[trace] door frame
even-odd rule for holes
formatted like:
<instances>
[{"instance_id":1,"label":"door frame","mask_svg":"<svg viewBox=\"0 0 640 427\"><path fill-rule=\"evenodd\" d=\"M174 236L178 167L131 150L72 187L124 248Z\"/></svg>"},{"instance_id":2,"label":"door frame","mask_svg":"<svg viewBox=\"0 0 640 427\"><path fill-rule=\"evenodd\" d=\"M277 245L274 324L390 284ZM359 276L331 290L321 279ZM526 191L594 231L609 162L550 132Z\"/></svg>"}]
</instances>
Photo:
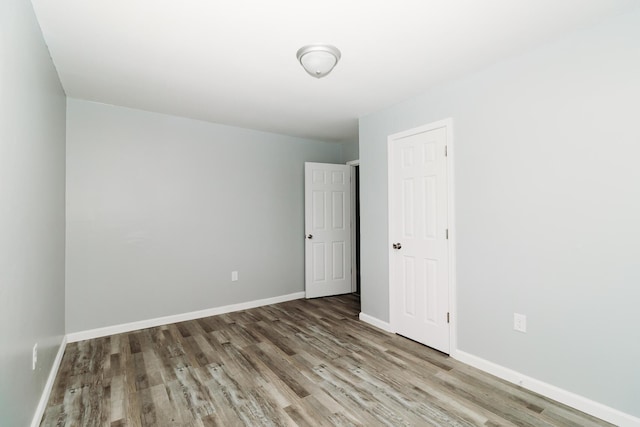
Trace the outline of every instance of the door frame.
<instances>
[{"instance_id":1,"label":"door frame","mask_svg":"<svg viewBox=\"0 0 640 427\"><path fill-rule=\"evenodd\" d=\"M444 127L447 129L447 139L446 143L447 149L446 163L447 167L447 207L448 237L449 243L448 247L449 311L450 315L449 328L450 343L449 348L450 356L457 350L457 310L456 287L456 248L455 207L454 162L455 152L454 147L453 118L448 118L389 135L387 139L387 150L388 160L387 164L388 192L388 239L387 243L389 271L389 322L392 333L396 333L394 315L396 304L393 283L393 268L392 229L391 225L395 219L392 215L392 202L393 198L392 187L393 148L394 141L419 133L425 132Z\"/></svg>"}]
</instances>

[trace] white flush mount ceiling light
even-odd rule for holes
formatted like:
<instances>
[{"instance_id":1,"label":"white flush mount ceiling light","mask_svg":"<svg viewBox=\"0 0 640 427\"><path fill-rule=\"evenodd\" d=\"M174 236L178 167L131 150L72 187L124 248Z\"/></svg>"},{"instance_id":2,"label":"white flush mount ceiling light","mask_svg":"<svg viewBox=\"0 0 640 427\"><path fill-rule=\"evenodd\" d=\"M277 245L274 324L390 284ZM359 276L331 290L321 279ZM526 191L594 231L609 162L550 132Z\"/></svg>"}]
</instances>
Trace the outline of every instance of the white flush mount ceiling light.
<instances>
[{"instance_id":1,"label":"white flush mount ceiling light","mask_svg":"<svg viewBox=\"0 0 640 427\"><path fill-rule=\"evenodd\" d=\"M299 49L297 53L297 58L307 73L316 78L322 78L329 74L338 62L341 57L340 51L334 46L323 44L314 44L305 46Z\"/></svg>"}]
</instances>

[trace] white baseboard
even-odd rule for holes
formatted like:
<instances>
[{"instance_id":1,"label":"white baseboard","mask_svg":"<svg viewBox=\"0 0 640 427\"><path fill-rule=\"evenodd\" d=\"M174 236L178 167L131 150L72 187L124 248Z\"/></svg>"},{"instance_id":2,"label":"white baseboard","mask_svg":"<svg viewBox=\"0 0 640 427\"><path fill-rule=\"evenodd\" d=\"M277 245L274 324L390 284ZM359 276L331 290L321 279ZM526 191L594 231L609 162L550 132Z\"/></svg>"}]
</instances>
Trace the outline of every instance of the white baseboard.
<instances>
[{"instance_id":1,"label":"white baseboard","mask_svg":"<svg viewBox=\"0 0 640 427\"><path fill-rule=\"evenodd\" d=\"M364 322L383 330L387 332L393 333L395 332L391 327L390 323L383 321L371 316L364 313L360 311L359 319Z\"/></svg>"},{"instance_id":2,"label":"white baseboard","mask_svg":"<svg viewBox=\"0 0 640 427\"><path fill-rule=\"evenodd\" d=\"M536 379L532 378L510 369L465 352L457 350L450 355L455 359L496 376L502 379L523 387L591 415L614 424L621 427L640 427L640 419L633 416L563 389Z\"/></svg>"},{"instance_id":3,"label":"white baseboard","mask_svg":"<svg viewBox=\"0 0 640 427\"><path fill-rule=\"evenodd\" d=\"M31 423L31 427L36 427L40 426L55 380L63 357L67 342L67 337L63 336L62 340L52 366L50 372L35 413Z\"/></svg>"},{"instance_id":4,"label":"white baseboard","mask_svg":"<svg viewBox=\"0 0 640 427\"><path fill-rule=\"evenodd\" d=\"M96 338L148 328L179 322L187 321L236 311L244 310L277 303L304 298L306 292L298 292L290 294L269 298L224 306L180 314L122 324L67 334L67 341L71 343Z\"/></svg>"}]
</instances>

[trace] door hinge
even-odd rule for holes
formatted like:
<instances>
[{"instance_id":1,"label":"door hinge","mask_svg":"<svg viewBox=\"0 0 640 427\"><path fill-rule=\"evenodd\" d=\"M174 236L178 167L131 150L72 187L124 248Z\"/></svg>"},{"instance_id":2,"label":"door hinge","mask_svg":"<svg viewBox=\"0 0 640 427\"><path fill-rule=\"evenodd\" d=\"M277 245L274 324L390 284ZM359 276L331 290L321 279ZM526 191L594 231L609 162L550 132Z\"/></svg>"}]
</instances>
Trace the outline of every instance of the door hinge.
<instances>
[{"instance_id":1,"label":"door hinge","mask_svg":"<svg viewBox=\"0 0 640 427\"><path fill-rule=\"evenodd\" d=\"M446 239L449 239L449 232L447 228L446 230L446 234L445 232L446 236Z\"/></svg>"},{"instance_id":2,"label":"door hinge","mask_svg":"<svg viewBox=\"0 0 640 427\"><path fill-rule=\"evenodd\" d=\"M449 156L448 155L448 146L445 145L445 157Z\"/></svg>"},{"instance_id":3,"label":"door hinge","mask_svg":"<svg viewBox=\"0 0 640 427\"><path fill-rule=\"evenodd\" d=\"M447 323L450 323L450 314L451 313L447 312Z\"/></svg>"}]
</instances>

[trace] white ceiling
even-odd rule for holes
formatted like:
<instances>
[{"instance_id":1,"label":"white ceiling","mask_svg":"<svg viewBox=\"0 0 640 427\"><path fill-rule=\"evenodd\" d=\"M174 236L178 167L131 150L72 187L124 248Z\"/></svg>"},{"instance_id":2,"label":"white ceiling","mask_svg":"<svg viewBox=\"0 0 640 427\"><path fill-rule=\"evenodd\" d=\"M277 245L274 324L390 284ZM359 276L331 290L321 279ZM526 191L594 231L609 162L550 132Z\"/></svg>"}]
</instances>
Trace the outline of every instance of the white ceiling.
<instances>
[{"instance_id":1,"label":"white ceiling","mask_svg":"<svg viewBox=\"0 0 640 427\"><path fill-rule=\"evenodd\" d=\"M638 5L638 0L329 0L322 1L284 0L32 0L36 13L66 93L71 97L297 136L336 141L357 140L357 118L426 91L432 85L486 66ZM296 59L296 52L302 45L323 41L338 46L343 58L330 75L323 79L314 79L304 72Z\"/></svg>"}]
</instances>

